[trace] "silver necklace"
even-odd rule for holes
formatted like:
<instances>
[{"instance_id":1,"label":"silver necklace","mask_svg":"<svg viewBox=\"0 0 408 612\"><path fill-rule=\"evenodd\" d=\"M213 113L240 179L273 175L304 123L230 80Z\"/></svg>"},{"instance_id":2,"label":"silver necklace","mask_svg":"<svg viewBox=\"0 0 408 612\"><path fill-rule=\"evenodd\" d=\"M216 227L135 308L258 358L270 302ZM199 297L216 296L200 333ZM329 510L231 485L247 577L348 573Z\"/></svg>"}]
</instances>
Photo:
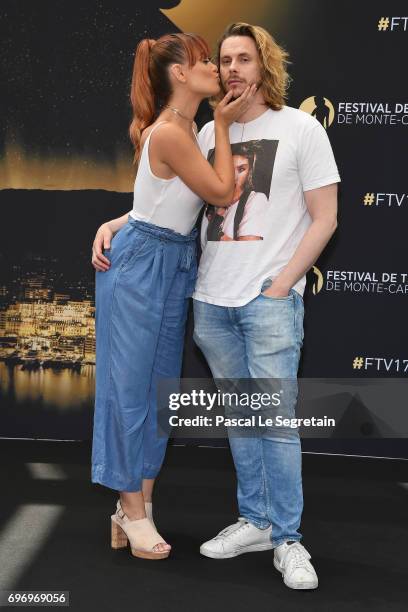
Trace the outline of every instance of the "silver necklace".
<instances>
[{"instance_id":1,"label":"silver necklace","mask_svg":"<svg viewBox=\"0 0 408 612\"><path fill-rule=\"evenodd\" d=\"M182 114L177 108L167 105L165 105L165 108L169 108L173 113L178 115L182 118L192 123L193 123L194 119L191 119Z\"/></svg>"},{"instance_id":2,"label":"silver necklace","mask_svg":"<svg viewBox=\"0 0 408 612\"><path fill-rule=\"evenodd\" d=\"M243 123L242 126L241 138L240 142L242 142L243 138L244 131L245 125L245 123Z\"/></svg>"}]
</instances>

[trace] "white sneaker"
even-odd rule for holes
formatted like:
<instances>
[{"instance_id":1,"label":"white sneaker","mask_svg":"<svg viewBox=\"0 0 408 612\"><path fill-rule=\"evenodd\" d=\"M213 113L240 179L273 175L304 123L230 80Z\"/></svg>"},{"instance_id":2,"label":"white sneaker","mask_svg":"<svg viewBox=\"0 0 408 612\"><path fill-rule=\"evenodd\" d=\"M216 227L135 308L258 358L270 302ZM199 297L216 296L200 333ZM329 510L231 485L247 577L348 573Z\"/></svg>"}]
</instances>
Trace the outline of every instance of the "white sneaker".
<instances>
[{"instance_id":1,"label":"white sneaker","mask_svg":"<svg viewBox=\"0 0 408 612\"><path fill-rule=\"evenodd\" d=\"M274 549L274 565L276 569L282 573L284 582L289 588L296 589L313 589L318 587L318 578L314 569L309 560L311 556L305 548L299 542L295 542L289 545L285 542Z\"/></svg>"},{"instance_id":2,"label":"white sneaker","mask_svg":"<svg viewBox=\"0 0 408 612\"><path fill-rule=\"evenodd\" d=\"M247 552L270 550L272 546L270 538L271 532L271 526L265 529L260 529L250 523L244 517L239 517L238 522L225 528L217 536L201 545L200 549L200 553L205 556L212 558L219 559L231 558Z\"/></svg>"}]
</instances>

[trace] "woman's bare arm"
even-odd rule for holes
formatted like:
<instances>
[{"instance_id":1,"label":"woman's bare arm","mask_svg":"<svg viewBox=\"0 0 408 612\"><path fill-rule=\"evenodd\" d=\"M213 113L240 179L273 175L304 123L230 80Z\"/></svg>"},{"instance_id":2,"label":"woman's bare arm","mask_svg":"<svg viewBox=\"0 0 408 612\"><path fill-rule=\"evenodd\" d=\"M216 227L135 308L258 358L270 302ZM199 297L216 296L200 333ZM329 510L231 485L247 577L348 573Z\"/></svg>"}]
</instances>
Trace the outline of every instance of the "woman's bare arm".
<instances>
[{"instance_id":1,"label":"woman's bare arm","mask_svg":"<svg viewBox=\"0 0 408 612\"><path fill-rule=\"evenodd\" d=\"M128 219L129 213L125 213L124 215L115 219L111 220L105 223L110 227L111 231L112 230L113 234L117 233L122 226L126 223ZM105 247L108 248L110 247Z\"/></svg>"},{"instance_id":2,"label":"woman's bare arm","mask_svg":"<svg viewBox=\"0 0 408 612\"><path fill-rule=\"evenodd\" d=\"M228 93L216 108L214 115L215 137L215 157L213 166L207 161L186 131L177 125L171 122L164 124L152 136L149 148L151 158L156 159L167 166L194 192L205 201L211 204L224 207L230 205L234 188L234 172L231 148L229 140L229 125L239 117L250 105L256 92L256 85L246 87L245 91L238 99L231 102L232 92Z\"/></svg>"},{"instance_id":3,"label":"woman's bare arm","mask_svg":"<svg viewBox=\"0 0 408 612\"><path fill-rule=\"evenodd\" d=\"M109 249L112 238L120 229L127 222L129 213L126 213L120 217L113 219L102 224L97 230L93 244L92 251L92 264L97 271L105 271L109 269L110 265L110 260L102 253L103 249Z\"/></svg>"}]
</instances>

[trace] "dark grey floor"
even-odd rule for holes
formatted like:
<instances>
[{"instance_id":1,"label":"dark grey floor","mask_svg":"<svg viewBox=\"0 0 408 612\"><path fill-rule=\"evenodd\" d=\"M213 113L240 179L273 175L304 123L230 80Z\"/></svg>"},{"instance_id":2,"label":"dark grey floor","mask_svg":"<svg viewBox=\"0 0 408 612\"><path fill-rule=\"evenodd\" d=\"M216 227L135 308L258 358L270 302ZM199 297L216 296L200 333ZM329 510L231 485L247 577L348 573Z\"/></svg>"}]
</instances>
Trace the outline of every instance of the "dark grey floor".
<instances>
[{"instance_id":1,"label":"dark grey floor","mask_svg":"<svg viewBox=\"0 0 408 612\"><path fill-rule=\"evenodd\" d=\"M198 612L273 610L353 611L408 610L408 461L303 455L305 507L302 524L303 543L310 552L320 580L317 591L298 592L287 588L272 563L272 552L254 553L227 560L212 560L199 556L200 543L234 521L237 515L235 499L235 479L229 451L221 448L170 447L157 487L155 501L155 519L162 533L173 546L171 557L164 561L145 561L133 558L128 550L114 551L110 548L110 517L117 497L115 491L90 483L90 443L82 443L0 440L2 491L0 510L0 589L70 590L70 609L77 610L191 611Z\"/></svg>"}]
</instances>

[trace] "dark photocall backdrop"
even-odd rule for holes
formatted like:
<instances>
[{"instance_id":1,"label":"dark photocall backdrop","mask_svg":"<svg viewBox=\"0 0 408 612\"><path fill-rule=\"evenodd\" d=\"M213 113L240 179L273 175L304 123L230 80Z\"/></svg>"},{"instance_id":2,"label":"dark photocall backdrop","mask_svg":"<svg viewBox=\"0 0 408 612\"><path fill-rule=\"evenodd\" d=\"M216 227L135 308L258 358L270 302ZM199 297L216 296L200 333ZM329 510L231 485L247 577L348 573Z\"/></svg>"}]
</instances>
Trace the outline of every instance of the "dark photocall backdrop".
<instances>
[{"instance_id":1,"label":"dark photocall backdrop","mask_svg":"<svg viewBox=\"0 0 408 612\"><path fill-rule=\"evenodd\" d=\"M290 0L276 2L225 0L222 7L216 0L149 1L104 0L80 4L64 0L0 1L1 130L0 175L1 199L0 356L1 436L75 440L91 438L95 373L94 274L90 254L95 231L102 222L131 210L134 173L128 130L130 118L129 91L135 46L142 37L156 38L167 32L195 31L205 36L213 46L227 23L243 20L263 26L290 52L292 81L288 104L313 114L326 127L341 174L339 226L327 249L308 275L305 297L305 338L300 377L388 378L408 376L408 356L406 323L408 280L406 241L408 205L406 141L408 130L408 100L404 66L408 34L408 14L406 1L339 2ZM406 439L370 439L370 433L360 439L304 439L303 450L308 451L408 458ZM183 376L197 378L211 375L205 361L192 339L193 320L190 313L185 347ZM199 127L212 118L207 103L200 106ZM371 429L361 422L363 432ZM369 421L369 406L364 418Z\"/></svg>"}]
</instances>

